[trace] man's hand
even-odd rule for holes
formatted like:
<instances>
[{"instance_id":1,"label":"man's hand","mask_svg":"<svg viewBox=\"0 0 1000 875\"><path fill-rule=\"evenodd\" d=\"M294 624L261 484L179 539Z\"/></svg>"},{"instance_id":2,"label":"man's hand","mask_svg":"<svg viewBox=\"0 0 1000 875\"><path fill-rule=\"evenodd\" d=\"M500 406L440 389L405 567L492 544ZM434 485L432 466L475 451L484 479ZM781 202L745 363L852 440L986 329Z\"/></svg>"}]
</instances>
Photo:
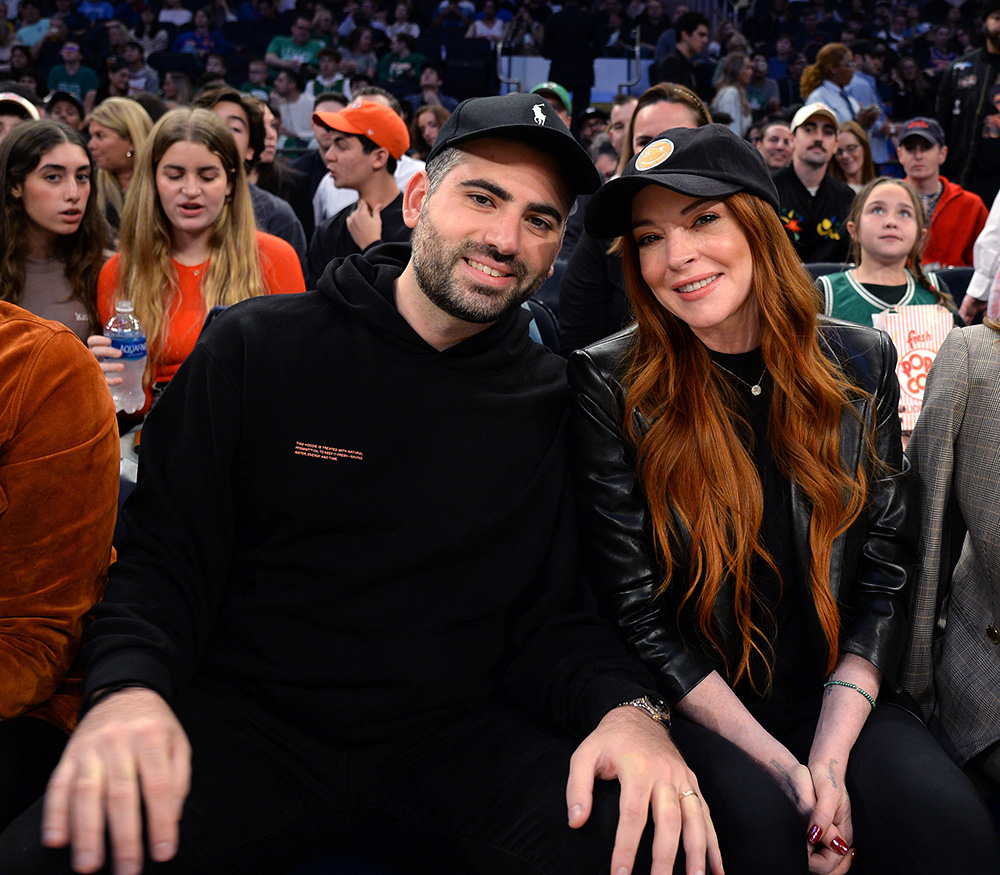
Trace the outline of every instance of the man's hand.
<instances>
[{"instance_id":1,"label":"man's hand","mask_svg":"<svg viewBox=\"0 0 1000 875\"><path fill-rule=\"evenodd\" d=\"M346 227L357 246L363 251L370 245L381 240L382 229L381 210L383 205L377 204L369 206L363 199L359 199L355 208L348 217L346 221Z\"/></svg>"},{"instance_id":2,"label":"man's hand","mask_svg":"<svg viewBox=\"0 0 1000 875\"><path fill-rule=\"evenodd\" d=\"M683 840L688 875L706 872L706 859L713 875L723 875L722 861L717 838L707 805L701 796L696 777L687 766L665 729L640 710L630 707L619 707L608 713L594 731L579 746L571 759L567 793L570 827L582 827L591 814L594 777L609 780L617 778L621 785L619 822L611 864L611 875L626 875L631 872L648 814L652 810L654 829L652 875L668 875L672 872L679 842Z\"/></svg>"},{"instance_id":3,"label":"man's hand","mask_svg":"<svg viewBox=\"0 0 1000 875\"><path fill-rule=\"evenodd\" d=\"M966 324L971 325L977 316L985 311L987 307L987 301L977 299L967 294L963 300L959 309L959 314Z\"/></svg>"},{"instance_id":4,"label":"man's hand","mask_svg":"<svg viewBox=\"0 0 1000 875\"><path fill-rule=\"evenodd\" d=\"M74 732L47 786L42 825L42 843L49 847L72 846L73 869L79 873L95 872L104 864L105 826L109 829L116 875L141 872L143 859L141 802L145 807L151 858L159 862L171 859L177 852L179 822L190 779L190 747L183 729L168 705L156 692L142 688L130 688L113 694L93 707Z\"/></svg>"},{"instance_id":5,"label":"man's hand","mask_svg":"<svg viewBox=\"0 0 1000 875\"><path fill-rule=\"evenodd\" d=\"M878 119L881 115L881 107L874 105L869 105L861 108L858 112L855 120L866 130L872 126Z\"/></svg>"}]
</instances>

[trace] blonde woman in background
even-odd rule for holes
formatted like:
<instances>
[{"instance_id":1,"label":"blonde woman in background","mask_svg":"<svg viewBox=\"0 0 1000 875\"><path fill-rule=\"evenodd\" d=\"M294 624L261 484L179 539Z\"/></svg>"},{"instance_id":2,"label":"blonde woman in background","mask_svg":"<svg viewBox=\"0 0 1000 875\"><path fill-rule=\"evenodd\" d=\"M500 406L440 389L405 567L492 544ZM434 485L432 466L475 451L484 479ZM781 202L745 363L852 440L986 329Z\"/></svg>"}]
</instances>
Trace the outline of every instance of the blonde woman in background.
<instances>
[{"instance_id":1,"label":"blonde woman in background","mask_svg":"<svg viewBox=\"0 0 1000 875\"><path fill-rule=\"evenodd\" d=\"M194 347L209 309L265 294L305 291L303 277L294 249L284 241L256 230L242 157L227 126L209 109L177 109L166 114L155 126L137 160L132 192L124 208L120 251L102 269L98 285L98 309L102 323L111 318L118 300L130 300L147 336L148 363L144 380L149 408L155 390L167 383ZM100 361L110 385L118 384L124 366L114 360L121 353L111 348L109 339L99 335L88 337L88 345Z\"/></svg>"},{"instance_id":2,"label":"blonde woman in background","mask_svg":"<svg viewBox=\"0 0 1000 875\"><path fill-rule=\"evenodd\" d=\"M731 120L726 125L740 137L745 137L753 120L752 113L746 94L746 86L753 76L753 68L748 55L741 52L736 52L727 55L721 64L720 76L715 97L711 104L712 113L726 114Z\"/></svg>"},{"instance_id":3,"label":"blonde woman in background","mask_svg":"<svg viewBox=\"0 0 1000 875\"><path fill-rule=\"evenodd\" d=\"M182 72L172 71L165 74L162 87L163 98L171 108L188 105L192 102L194 94L193 84L188 76Z\"/></svg>"},{"instance_id":4,"label":"blonde woman in background","mask_svg":"<svg viewBox=\"0 0 1000 875\"><path fill-rule=\"evenodd\" d=\"M136 155L146 141L152 127L151 119L141 105L129 98L113 97L105 100L95 108L88 118L90 137L88 147L97 168L97 206L109 222L114 236L118 237L125 196L133 177Z\"/></svg>"}]
</instances>

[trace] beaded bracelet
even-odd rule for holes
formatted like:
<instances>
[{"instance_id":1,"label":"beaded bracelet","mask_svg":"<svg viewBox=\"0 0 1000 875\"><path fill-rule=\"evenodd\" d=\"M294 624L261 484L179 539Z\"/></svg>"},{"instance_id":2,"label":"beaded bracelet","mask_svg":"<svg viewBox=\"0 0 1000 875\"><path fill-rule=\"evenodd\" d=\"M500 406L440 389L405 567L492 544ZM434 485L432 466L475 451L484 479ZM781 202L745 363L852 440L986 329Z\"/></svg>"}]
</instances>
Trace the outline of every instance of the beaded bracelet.
<instances>
[{"instance_id":1,"label":"beaded bracelet","mask_svg":"<svg viewBox=\"0 0 1000 875\"><path fill-rule=\"evenodd\" d=\"M876 701L869 693L855 684L840 680L834 679L830 679L824 683L824 688L836 685L843 686L855 690L867 699L871 707L871 710L874 710L876 706Z\"/></svg>"}]
</instances>

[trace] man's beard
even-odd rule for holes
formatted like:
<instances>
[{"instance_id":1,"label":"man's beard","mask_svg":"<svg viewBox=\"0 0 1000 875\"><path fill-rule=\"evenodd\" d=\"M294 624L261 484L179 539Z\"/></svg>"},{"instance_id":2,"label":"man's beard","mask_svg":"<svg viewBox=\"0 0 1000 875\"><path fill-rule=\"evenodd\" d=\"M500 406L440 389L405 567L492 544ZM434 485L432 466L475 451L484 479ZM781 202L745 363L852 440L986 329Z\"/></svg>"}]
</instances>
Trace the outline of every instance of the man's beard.
<instances>
[{"instance_id":1,"label":"man's beard","mask_svg":"<svg viewBox=\"0 0 1000 875\"><path fill-rule=\"evenodd\" d=\"M424 210L412 234L412 262L418 285L430 301L447 314L470 323L487 324L495 322L530 298L546 279L547 273L534 273L521 261L512 256L504 255L493 247L466 240L450 249L429 217L428 211ZM517 280L509 289L501 290L471 281L463 289L463 281L455 273L463 257L478 261L477 256L500 265Z\"/></svg>"},{"instance_id":2,"label":"man's beard","mask_svg":"<svg viewBox=\"0 0 1000 875\"><path fill-rule=\"evenodd\" d=\"M829 164L830 158L824 150L822 157L818 153L814 153L810 150L807 150L800 160L805 164L813 168L818 169Z\"/></svg>"}]
</instances>

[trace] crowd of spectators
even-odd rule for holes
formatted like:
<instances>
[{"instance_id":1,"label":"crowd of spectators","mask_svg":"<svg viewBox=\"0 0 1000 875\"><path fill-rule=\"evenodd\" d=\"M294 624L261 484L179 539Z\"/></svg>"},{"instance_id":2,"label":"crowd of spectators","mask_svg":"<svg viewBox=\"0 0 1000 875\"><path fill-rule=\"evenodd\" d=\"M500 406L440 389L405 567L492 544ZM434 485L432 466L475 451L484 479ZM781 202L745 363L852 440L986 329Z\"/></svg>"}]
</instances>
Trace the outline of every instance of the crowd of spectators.
<instances>
[{"instance_id":1,"label":"crowd of spectators","mask_svg":"<svg viewBox=\"0 0 1000 875\"><path fill-rule=\"evenodd\" d=\"M422 2L247 0L241 3L125 0L121 3L62 0L7 0L0 5L0 77L21 84L39 103L57 93L69 93L80 103L84 118L104 97L152 94L172 104L187 103L200 86L225 83L269 101L282 120L285 150L311 149L307 110L316 94L335 90L350 97L356 88L377 83L416 109L423 104L453 108L453 100L497 90L491 52L499 43L511 55L544 55L552 59L552 78L572 92L574 118L588 106L594 58L630 56L638 43L640 56L650 61L649 84L670 81L692 87L704 101L725 114L739 133L756 135L759 123L785 114L805 100L802 83L830 71L820 49L833 43L850 49L859 40L871 53L857 58L851 94L867 84L859 120L874 138L875 164L894 164L893 124L917 116L931 116L947 70L955 60L984 42L980 2L866 3L862 0L812 3L755 0L734 16L722 8L683 31L677 27L693 14L683 3L600 0L550 5L546 0Z\"/></svg>"},{"instance_id":2,"label":"crowd of spectators","mask_svg":"<svg viewBox=\"0 0 1000 875\"><path fill-rule=\"evenodd\" d=\"M0 211L11 234L0 250L0 330L26 338L8 370L28 368L36 344L64 347L64 359L91 399L98 435L103 460L91 490L105 499L102 518L91 525L90 561L64 590L74 603L49 605L68 631L45 688L24 690L0 715L8 733L34 737L44 721L44 768L3 778L24 785L26 796L0 811L0 829L39 793L75 722L75 659L85 615L102 590L111 546L115 453L113 420L93 358L112 387L124 367L101 328L128 297L149 334L145 405L134 421L119 415L119 428L134 428L193 350L209 310L257 296L315 288L333 260L411 238L403 198L461 99L498 92L494 52L551 59L546 81L524 83L565 121L607 181L665 129L720 122L757 146L771 172L783 227L803 264L853 265L821 282L830 315L846 316L837 306L876 311L910 302L913 290L948 306L958 325L982 314L999 269L1000 209L990 212L1000 185L1000 0L919 2L753 0L738 11L649 0L399 0L156 0L0 0L0 144ZM567 221L553 322L564 355L633 322L617 243L584 233L585 194ZM640 84L603 107L591 101L596 59L636 56L646 62ZM882 222L864 209L891 203L914 237L895 252L889 283L877 233L868 246L858 230ZM953 303L938 269L975 266L981 283ZM20 517L6 516L28 531L37 513L24 502ZM1000 774L1000 739L989 737L990 768ZM45 484L63 475L33 456ZM84 357L73 335L90 345Z\"/></svg>"}]
</instances>

